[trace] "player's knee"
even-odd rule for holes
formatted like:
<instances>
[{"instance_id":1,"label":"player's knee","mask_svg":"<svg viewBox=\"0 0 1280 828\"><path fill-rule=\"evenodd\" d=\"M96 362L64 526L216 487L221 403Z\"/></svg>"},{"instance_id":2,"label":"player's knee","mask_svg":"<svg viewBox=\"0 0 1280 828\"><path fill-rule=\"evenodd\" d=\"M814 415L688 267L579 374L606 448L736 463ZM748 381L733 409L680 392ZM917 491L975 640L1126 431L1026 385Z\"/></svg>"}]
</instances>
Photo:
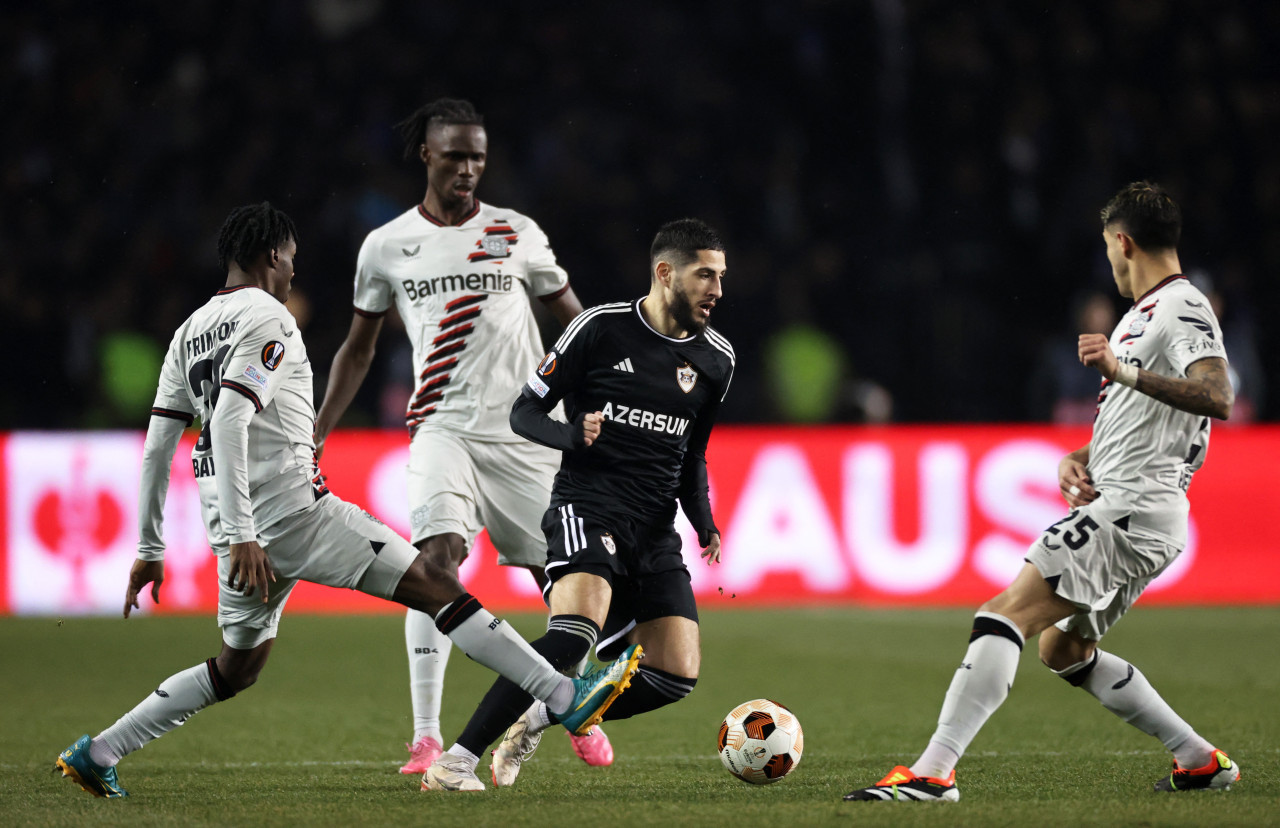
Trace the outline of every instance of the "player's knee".
<instances>
[{"instance_id":1,"label":"player's knee","mask_svg":"<svg viewBox=\"0 0 1280 828\"><path fill-rule=\"evenodd\" d=\"M1095 642L1086 641L1063 634L1053 628L1043 633L1038 643L1038 655L1043 664L1060 675L1074 667L1081 666L1092 658L1096 649Z\"/></svg>"},{"instance_id":2,"label":"player's knee","mask_svg":"<svg viewBox=\"0 0 1280 828\"><path fill-rule=\"evenodd\" d=\"M456 574L458 567L467 555L466 544L462 537L454 533L446 533L428 538L416 544L420 554L439 567Z\"/></svg>"},{"instance_id":3,"label":"player's knee","mask_svg":"<svg viewBox=\"0 0 1280 828\"><path fill-rule=\"evenodd\" d=\"M393 595L394 600L413 609L435 615L446 605L466 592L453 571L428 557L425 553L420 553L403 575Z\"/></svg>"}]
</instances>

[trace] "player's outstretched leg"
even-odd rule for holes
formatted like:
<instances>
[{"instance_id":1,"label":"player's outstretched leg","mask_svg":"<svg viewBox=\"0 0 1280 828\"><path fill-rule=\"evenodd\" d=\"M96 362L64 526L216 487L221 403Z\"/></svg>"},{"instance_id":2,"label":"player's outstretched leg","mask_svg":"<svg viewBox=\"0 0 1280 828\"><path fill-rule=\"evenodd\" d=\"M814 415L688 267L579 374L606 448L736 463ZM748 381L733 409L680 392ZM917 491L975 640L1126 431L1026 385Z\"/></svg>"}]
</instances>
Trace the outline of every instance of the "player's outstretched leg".
<instances>
[{"instance_id":1,"label":"player's outstretched leg","mask_svg":"<svg viewBox=\"0 0 1280 828\"><path fill-rule=\"evenodd\" d=\"M955 774L954 769L946 779L917 776L906 766L897 766L887 775L873 786L852 791L842 798L846 801L958 801L960 795L955 783Z\"/></svg>"},{"instance_id":2,"label":"player's outstretched leg","mask_svg":"<svg viewBox=\"0 0 1280 828\"><path fill-rule=\"evenodd\" d=\"M54 771L61 770L63 777L69 777L84 790L98 797L109 798L116 798L128 796L127 792L120 786L114 766L104 767L94 762L90 756L91 737L86 733L60 754L56 760Z\"/></svg>"}]
</instances>

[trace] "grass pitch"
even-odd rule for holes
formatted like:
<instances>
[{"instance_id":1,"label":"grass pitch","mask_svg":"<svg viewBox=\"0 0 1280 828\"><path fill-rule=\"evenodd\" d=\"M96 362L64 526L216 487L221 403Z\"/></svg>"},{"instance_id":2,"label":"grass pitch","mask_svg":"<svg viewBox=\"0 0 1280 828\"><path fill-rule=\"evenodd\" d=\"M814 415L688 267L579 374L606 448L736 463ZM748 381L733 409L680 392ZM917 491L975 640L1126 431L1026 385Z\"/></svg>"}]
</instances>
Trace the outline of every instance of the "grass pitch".
<instances>
[{"instance_id":1,"label":"grass pitch","mask_svg":"<svg viewBox=\"0 0 1280 828\"><path fill-rule=\"evenodd\" d=\"M1138 609L1109 635L1105 646L1136 663L1182 715L1241 763L1244 778L1228 792L1157 795L1150 790L1170 761L1160 745L1106 713L1091 697L1048 673L1029 646L1010 698L974 742L957 775L963 799L957 804L843 803L841 794L879 779L894 764L911 762L927 741L952 672L966 645L970 613L963 611L871 611L840 608L793 611L706 611L703 618L704 672L692 696L666 709L606 727L618 755L612 768L588 768L573 756L566 737L552 730L514 788L467 795L418 792L418 779L396 774L411 727L401 617L318 617L286 614L270 664L256 687L207 711L120 764L127 800L98 800L49 770L58 752L84 732L96 734L169 675L217 652L219 635L211 618L0 619L2 729L0 733L0 822L6 825L183 826L209 825L656 826L771 825L1280 825L1280 660L1274 656L1280 609ZM793 775L774 785L754 788L724 772L713 750L718 723L734 704L767 696L792 708L805 728L806 752ZM492 676L456 652L449 667L444 716L446 743L454 739ZM528 637L539 635L543 620L529 614L509 618Z\"/></svg>"}]
</instances>

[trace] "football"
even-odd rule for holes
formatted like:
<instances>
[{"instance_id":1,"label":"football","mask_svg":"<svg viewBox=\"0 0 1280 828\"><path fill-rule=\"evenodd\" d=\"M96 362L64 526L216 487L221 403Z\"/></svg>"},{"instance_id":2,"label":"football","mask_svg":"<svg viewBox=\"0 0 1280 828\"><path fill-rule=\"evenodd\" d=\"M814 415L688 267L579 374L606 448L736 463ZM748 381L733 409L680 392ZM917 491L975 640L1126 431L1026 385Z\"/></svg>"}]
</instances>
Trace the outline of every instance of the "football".
<instances>
[{"instance_id":1,"label":"football","mask_svg":"<svg viewBox=\"0 0 1280 828\"><path fill-rule=\"evenodd\" d=\"M793 713L778 703L764 698L743 703L732 710L720 725L717 744L720 759L727 770L737 778L752 784L768 784L778 781L790 773L800 761L803 749L803 733L799 722Z\"/></svg>"}]
</instances>

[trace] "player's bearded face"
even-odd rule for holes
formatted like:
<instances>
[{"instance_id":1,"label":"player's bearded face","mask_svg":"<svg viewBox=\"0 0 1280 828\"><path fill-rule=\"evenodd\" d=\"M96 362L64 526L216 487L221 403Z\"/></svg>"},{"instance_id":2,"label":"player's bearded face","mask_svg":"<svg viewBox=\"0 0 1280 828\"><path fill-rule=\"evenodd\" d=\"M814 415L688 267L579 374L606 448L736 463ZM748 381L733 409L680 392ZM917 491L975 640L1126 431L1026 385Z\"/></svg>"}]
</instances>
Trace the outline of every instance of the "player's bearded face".
<instances>
[{"instance_id":1,"label":"player's bearded face","mask_svg":"<svg viewBox=\"0 0 1280 828\"><path fill-rule=\"evenodd\" d=\"M725 272L724 251L700 250L696 261L677 269L672 279L670 290L669 313L681 329L693 333L699 333L707 327L713 308L722 294L722 282Z\"/></svg>"},{"instance_id":2,"label":"player's bearded face","mask_svg":"<svg viewBox=\"0 0 1280 828\"><path fill-rule=\"evenodd\" d=\"M698 303L689 293L686 286L677 281L673 286L670 313L681 329L695 333L703 331L709 322L694 311Z\"/></svg>"}]
</instances>

